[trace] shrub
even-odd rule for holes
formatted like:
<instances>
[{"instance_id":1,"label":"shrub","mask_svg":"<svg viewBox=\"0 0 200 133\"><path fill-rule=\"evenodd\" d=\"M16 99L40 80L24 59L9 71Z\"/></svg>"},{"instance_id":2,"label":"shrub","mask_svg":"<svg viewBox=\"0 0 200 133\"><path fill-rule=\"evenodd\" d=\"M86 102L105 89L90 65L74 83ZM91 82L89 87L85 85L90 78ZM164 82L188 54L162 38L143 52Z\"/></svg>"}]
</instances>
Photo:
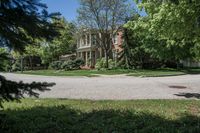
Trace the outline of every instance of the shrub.
<instances>
[{"instance_id":1,"label":"shrub","mask_svg":"<svg viewBox=\"0 0 200 133\"><path fill-rule=\"evenodd\" d=\"M72 66L73 62L74 61L71 60L63 62L63 64L61 66L62 69L67 70L72 70Z\"/></svg>"},{"instance_id":2,"label":"shrub","mask_svg":"<svg viewBox=\"0 0 200 133\"><path fill-rule=\"evenodd\" d=\"M19 60L17 60L12 66L11 70L14 71L20 71L21 69L21 65Z\"/></svg>"},{"instance_id":3,"label":"shrub","mask_svg":"<svg viewBox=\"0 0 200 133\"><path fill-rule=\"evenodd\" d=\"M109 69L114 69L115 67L115 61L114 61L111 59L110 58L108 62L109 64Z\"/></svg>"},{"instance_id":4,"label":"shrub","mask_svg":"<svg viewBox=\"0 0 200 133\"><path fill-rule=\"evenodd\" d=\"M12 66L11 62L8 62L5 67L5 70L8 72L12 71Z\"/></svg>"},{"instance_id":5,"label":"shrub","mask_svg":"<svg viewBox=\"0 0 200 133\"><path fill-rule=\"evenodd\" d=\"M95 66L96 70L97 68L98 70L106 67L106 62L105 58L100 58L102 59L98 59L96 64Z\"/></svg>"},{"instance_id":6,"label":"shrub","mask_svg":"<svg viewBox=\"0 0 200 133\"><path fill-rule=\"evenodd\" d=\"M106 67L106 59L104 58L100 58L102 59L98 59L96 64L95 67L96 69L100 70L101 69L105 69ZM108 60L109 66L108 70L109 69L114 69L115 67L115 62L111 59Z\"/></svg>"},{"instance_id":7,"label":"shrub","mask_svg":"<svg viewBox=\"0 0 200 133\"><path fill-rule=\"evenodd\" d=\"M62 69L67 70L76 70L80 69L81 66L84 65L84 61L81 59L77 59L73 60L65 61L62 65Z\"/></svg>"},{"instance_id":8,"label":"shrub","mask_svg":"<svg viewBox=\"0 0 200 133\"><path fill-rule=\"evenodd\" d=\"M62 69L67 71L70 70L75 70L80 69L81 66L84 65L84 61L81 59L76 59L74 60L70 60L62 62L63 61L55 61L50 64L50 68L55 69L53 70L58 70Z\"/></svg>"},{"instance_id":9,"label":"shrub","mask_svg":"<svg viewBox=\"0 0 200 133\"><path fill-rule=\"evenodd\" d=\"M75 60L74 61L74 67L77 69L81 69L79 68L85 64L85 63L83 59L79 58Z\"/></svg>"},{"instance_id":10,"label":"shrub","mask_svg":"<svg viewBox=\"0 0 200 133\"><path fill-rule=\"evenodd\" d=\"M51 63L50 64L50 68L54 69L55 70L60 70L63 63L62 61L55 61Z\"/></svg>"}]
</instances>

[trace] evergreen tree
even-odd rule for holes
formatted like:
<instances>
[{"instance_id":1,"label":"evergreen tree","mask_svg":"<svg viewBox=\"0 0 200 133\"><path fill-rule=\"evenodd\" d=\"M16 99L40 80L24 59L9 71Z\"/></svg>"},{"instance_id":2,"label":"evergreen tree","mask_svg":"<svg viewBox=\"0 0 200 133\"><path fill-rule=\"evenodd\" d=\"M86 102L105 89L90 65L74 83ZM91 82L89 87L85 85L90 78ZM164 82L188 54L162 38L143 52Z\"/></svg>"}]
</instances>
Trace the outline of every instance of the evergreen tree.
<instances>
[{"instance_id":1,"label":"evergreen tree","mask_svg":"<svg viewBox=\"0 0 200 133\"><path fill-rule=\"evenodd\" d=\"M41 40L39 39L53 40L53 38L59 35L59 31L60 27L57 23L52 23L52 19L59 19L59 13L55 13L49 14L46 9L48 9L46 5L40 2L40 0L0 0L0 45L9 47L12 49L22 52L24 51L26 45L35 45L35 39ZM0 106L3 100L9 101L16 100L23 97L24 94L27 94L31 96L37 96L39 95L33 91L37 90L41 91L48 90L48 87L55 84L41 83L36 83L26 84L20 81L19 83L7 80L2 76L0 76Z\"/></svg>"},{"instance_id":2,"label":"evergreen tree","mask_svg":"<svg viewBox=\"0 0 200 133\"><path fill-rule=\"evenodd\" d=\"M58 19L58 17L59 13L55 13L49 14L46 9L48 9L46 5L40 2L40 0L0 0L0 45L2 45L7 46L16 50L23 51L26 45L29 44L34 44L34 41L31 39L40 39L44 38L48 40L52 40L55 36L59 35L58 28L59 28L57 24L56 23L52 23L52 18L57 19Z\"/></svg>"}]
</instances>

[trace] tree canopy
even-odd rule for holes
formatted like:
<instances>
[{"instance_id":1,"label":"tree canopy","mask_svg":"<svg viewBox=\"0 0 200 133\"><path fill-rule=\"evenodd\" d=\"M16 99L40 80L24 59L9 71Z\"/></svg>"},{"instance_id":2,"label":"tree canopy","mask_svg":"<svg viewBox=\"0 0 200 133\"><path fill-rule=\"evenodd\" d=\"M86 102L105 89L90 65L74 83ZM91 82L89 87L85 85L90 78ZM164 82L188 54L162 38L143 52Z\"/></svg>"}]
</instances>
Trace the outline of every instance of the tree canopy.
<instances>
[{"instance_id":1,"label":"tree canopy","mask_svg":"<svg viewBox=\"0 0 200 133\"><path fill-rule=\"evenodd\" d=\"M59 20L54 20L55 23L59 23L63 28L59 30L60 36L56 37L51 41L42 41L40 42L41 46L39 52L39 54L44 64L48 64L52 62L52 61L59 60L59 57L66 54L71 54L76 52L76 43L75 34L76 28L75 24L71 23L67 21L63 18Z\"/></svg>"},{"instance_id":2,"label":"tree canopy","mask_svg":"<svg viewBox=\"0 0 200 133\"><path fill-rule=\"evenodd\" d=\"M141 17L137 20L130 21L124 26L132 31L132 35L134 34L136 38L140 38L139 42L140 41L145 49L145 51L151 53L152 56L160 59L171 60L176 60L178 61L189 58L194 59L199 59L200 55L199 56L200 40L200 30L199 26L200 18L200 1L196 0L163 0L159 1L155 0L136 0L137 4L141 9L145 9L147 16Z\"/></svg>"}]
</instances>

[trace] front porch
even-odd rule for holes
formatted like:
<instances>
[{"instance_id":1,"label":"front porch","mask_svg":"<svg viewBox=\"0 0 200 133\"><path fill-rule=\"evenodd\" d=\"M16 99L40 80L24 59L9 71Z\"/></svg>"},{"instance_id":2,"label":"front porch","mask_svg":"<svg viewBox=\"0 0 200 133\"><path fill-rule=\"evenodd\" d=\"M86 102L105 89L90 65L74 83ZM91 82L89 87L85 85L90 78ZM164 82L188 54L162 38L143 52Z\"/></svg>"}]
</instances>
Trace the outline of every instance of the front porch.
<instances>
[{"instance_id":1,"label":"front porch","mask_svg":"<svg viewBox=\"0 0 200 133\"><path fill-rule=\"evenodd\" d=\"M101 58L102 56L103 58L102 50L96 49L83 49L85 50L81 49L83 50L78 50L77 53L77 58L82 58L85 62L85 67L90 68L94 68L97 61L97 59Z\"/></svg>"}]
</instances>

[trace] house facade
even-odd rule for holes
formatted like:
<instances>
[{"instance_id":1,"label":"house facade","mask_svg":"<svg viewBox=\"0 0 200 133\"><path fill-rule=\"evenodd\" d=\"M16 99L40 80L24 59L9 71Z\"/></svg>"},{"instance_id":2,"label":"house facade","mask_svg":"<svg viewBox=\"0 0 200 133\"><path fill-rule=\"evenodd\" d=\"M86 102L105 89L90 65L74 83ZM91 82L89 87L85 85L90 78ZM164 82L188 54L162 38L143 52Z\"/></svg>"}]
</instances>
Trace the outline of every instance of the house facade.
<instances>
[{"instance_id":1,"label":"house facade","mask_svg":"<svg viewBox=\"0 0 200 133\"><path fill-rule=\"evenodd\" d=\"M77 39L77 58L82 58L85 62L85 67L92 68L94 68L96 63L98 59L105 57L104 50L98 45L97 38L99 34L94 33L90 31L85 31L84 34L80 35ZM112 59L116 60L118 53L119 53L123 50L122 45L123 41L122 37L123 33L122 31L119 31L115 36L113 39L113 43L111 47L112 47Z\"/></svg>"}]
</instances>

